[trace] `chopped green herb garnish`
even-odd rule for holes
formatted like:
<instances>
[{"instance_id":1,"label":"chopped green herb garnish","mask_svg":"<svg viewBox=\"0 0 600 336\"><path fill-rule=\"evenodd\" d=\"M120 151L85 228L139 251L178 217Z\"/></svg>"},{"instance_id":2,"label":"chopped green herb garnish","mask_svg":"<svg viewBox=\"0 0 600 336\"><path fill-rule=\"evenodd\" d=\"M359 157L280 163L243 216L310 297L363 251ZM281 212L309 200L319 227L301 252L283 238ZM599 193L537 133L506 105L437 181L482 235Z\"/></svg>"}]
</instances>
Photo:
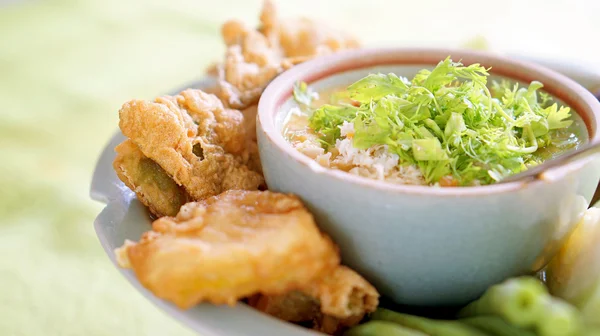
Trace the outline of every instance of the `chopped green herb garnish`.
<instances>
[{"instance_id":1,"label":"chopped green herb garnish","mask_svg":"<svg viewBox=\"0 0 600 336\"><path fill-rule=\"evenodd\" d=\"M309 120L309 126L318 133L325 149L335 145L336 141L341 138L340 127L346 122L354 124L353 146L359 149L366 149L373 146L386 145L389 152L399 156L401 165L414 165L420 168L427 183L434 184L442 179L451 177L461 185L489 184L541 162L541 158L533 154L539 149L551 143L553 131L563 130L571 124L569 108L554 104L549 95L539 91L544 85L534 81L526 88L506 81L494 82L488 90L488 69L478 64L466 66L447 57L432 70L422 70L410 81L392 74L371 74L350 85L344 94L357 103L358 107L340 104L322 106L313 112ZM301 103L310 106L308 88L300 83L294 89L294 98Z\"/></svg>"},{"instance_id":2,"label":"chopped green herb garnish","mask_svg":"<svg viewBox=\"0 0 600 336\"><path fill-rule=\"evenodd\" d=\"M293 88L293 96L296 102L302 105L306 106L310 106L313 100L318 97L317 93L313 91L309 88L305 82L297 82Z\"/></svg>"},{"instance_id":3,"label":"chopped green herb garnish","mask_svg":"<svg viewBox=\"0 0 600 336\"><path fill-rule=\"evenodd\" d=\"M314 111L310 119L310 126L312 128L320 133L322 142L326 150L331 145L335 144L335 140L340 138L341 134L340 126L346 121L354 119L356 115L357 108L350 106L343 106L325 105L315 111Z\"/></svg>"}]
</instances>

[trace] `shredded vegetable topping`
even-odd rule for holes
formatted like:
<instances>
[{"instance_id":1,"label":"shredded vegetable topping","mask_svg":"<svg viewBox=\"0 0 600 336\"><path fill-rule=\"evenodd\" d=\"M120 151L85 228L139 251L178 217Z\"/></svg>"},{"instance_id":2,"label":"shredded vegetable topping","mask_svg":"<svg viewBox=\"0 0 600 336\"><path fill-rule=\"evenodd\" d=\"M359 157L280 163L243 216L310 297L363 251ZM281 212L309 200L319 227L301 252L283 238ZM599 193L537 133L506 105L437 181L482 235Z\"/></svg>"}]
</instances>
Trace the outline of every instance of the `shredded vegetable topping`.
<instances>
[{"instance_id":1,"label":"shredded vegetable topping","mask_svg":"<svg viewBox=\"0 0 600 336\"><path fill-rule=\"evenodd\" d=\"M569 108L553 103L548 95L539 91L544 85L534 81L527 88L507 82L494 83L488 88L488 69L478 64L466 66L447 57L432 70L421 70L411 81L393 74L370 74L346 88L346 95L353 103L325 104L313 111L309 119L309 126L319 137L324 150L332 149L342 137L341 128L345 123L353 123L352 145L359 150L384 145L389 153L397 155L401 166L415 165L419 169L428 184L435 184L441 181L454 185L468 185L489 184L540 163L543 159L537 152L561 137L556 134L571 124ZM302 83L295 88L294 96L306 106L310 103L306 84ZM563 141L560 145L573 145Z\"/></svg>"}]
</instances>

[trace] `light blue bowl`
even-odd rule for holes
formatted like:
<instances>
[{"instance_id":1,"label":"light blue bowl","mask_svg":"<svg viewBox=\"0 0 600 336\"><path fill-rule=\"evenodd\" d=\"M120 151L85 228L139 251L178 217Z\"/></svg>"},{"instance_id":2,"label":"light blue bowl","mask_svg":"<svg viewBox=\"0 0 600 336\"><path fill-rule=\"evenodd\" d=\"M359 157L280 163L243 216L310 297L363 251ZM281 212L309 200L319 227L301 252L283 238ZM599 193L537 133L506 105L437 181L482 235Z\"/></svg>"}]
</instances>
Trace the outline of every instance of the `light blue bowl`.
<instances>
[{"instance_id":1,"label":"light blue bowl","mask_svg":"<svg viewBox=\"0 0 600 336\"><path fill-rule=\"evenodd\" d=\"M264 92L258 107L258 142L266 181L271 190L297 194L313 213L319 226L339 244L344 263L357 270L375 285L382 294L402 304L419 305L461 305L477 297L488 287L509 277L538 271L546 264L571 230L580 211L591 198L600 178L600 164L591 160L567 165L546 173L542 179L529 183L520 182L476 187L443 188L398 185L372 180L325 168L292 148L282 135L283 122L293 102L291 92L294 82L302 80L318 90L346 85L371 72L391 72L411 78L419 69L433 66L448 55L467 64L478 63L491 68L491 75L510 78L521 82L542 81L547 92L571 106L585 120L592 143L600 141L600 104L591 94L578 84L564 76L541 66L480 52L456 50L410 49L363 49L317 59L295 67L275 79Z\"/></svg>"}]
</instances>

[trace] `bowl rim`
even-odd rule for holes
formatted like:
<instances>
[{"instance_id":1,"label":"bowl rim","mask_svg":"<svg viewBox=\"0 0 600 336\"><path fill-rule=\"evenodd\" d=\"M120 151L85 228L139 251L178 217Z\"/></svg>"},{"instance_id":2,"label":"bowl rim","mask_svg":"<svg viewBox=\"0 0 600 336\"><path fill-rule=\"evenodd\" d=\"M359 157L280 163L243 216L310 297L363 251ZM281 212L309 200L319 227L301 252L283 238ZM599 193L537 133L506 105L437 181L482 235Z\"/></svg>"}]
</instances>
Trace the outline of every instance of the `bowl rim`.
<instances>
[{"instance_id":1,"label":"bowl rim","mask_svg":"<svg viewBox=\"0 0 600 336\"><path fill-rule=\"evenodd\" d=\"M525 82L537 80L544 84L543 90L558 98L579 114L584 121L589 134L588 143L600 143L600 103L587 89L567 76L544 66L521 59L511 58L489 52L447 48L364 48L345 51L314 59L291 68L280 75L269 83L259 101L257 116L257 132L263 133L265 141L270 142L289 159L307 168L313 173L372 189L396 193L454 197L509 192L560 178L583 167L582 161L573 162L548 170L538 179L480 186L438 188L429 186L396 184L367 178L324 167L295 149L285 139L281 131L275 125L275 117L279 108L292 96L293 85L298 81L303 81L309 84L334 75L349 71L385 65L410 65L433 66L449 56L467 65L479 63L486 67L492 67L490 73ZM261 139L259 135L259 147L263 146Z\"/></svg>"}]
</instances>

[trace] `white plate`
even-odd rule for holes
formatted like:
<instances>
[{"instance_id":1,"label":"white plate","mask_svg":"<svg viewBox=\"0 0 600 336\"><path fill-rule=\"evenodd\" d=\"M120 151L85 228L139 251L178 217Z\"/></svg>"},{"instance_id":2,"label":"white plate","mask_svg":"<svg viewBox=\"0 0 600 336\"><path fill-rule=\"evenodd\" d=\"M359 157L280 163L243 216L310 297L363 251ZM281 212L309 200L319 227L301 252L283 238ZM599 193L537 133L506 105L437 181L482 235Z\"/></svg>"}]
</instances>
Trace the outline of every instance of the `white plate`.
<instances>
[{"instance_id":1,"label":"white plate","mask_svg":"<svg viewBox=\"0 0 600 336\"><path fill-rule=\"evenodd\" d=\"M136 199L134 194L118 179L112 167L112 163L115 156L114 147L125 139L119 131L105 147L97 163L93 176L90 194L92 199L105 203L105 207L95 220L94 224L97 235L105 251L117 268L113 250L122 245L125 239L138 240L142 233L150 229L151 220L145 207ZM318 333L284 322L258 312L243 304L239 304L233 307L202 304L188 310L181 310L169 303L156 297L139 283L132 271L118 268L133 286L152 302L167 313L203 336L277 335L296 336L323 335ZM589 70L585 66L548 60L532 59L524 58L550 67L571 77L586 87L600 87L600 74ZM207 78L190 86L201 89L214 86L214 79Z\"/></svg>"}]
</instances>

